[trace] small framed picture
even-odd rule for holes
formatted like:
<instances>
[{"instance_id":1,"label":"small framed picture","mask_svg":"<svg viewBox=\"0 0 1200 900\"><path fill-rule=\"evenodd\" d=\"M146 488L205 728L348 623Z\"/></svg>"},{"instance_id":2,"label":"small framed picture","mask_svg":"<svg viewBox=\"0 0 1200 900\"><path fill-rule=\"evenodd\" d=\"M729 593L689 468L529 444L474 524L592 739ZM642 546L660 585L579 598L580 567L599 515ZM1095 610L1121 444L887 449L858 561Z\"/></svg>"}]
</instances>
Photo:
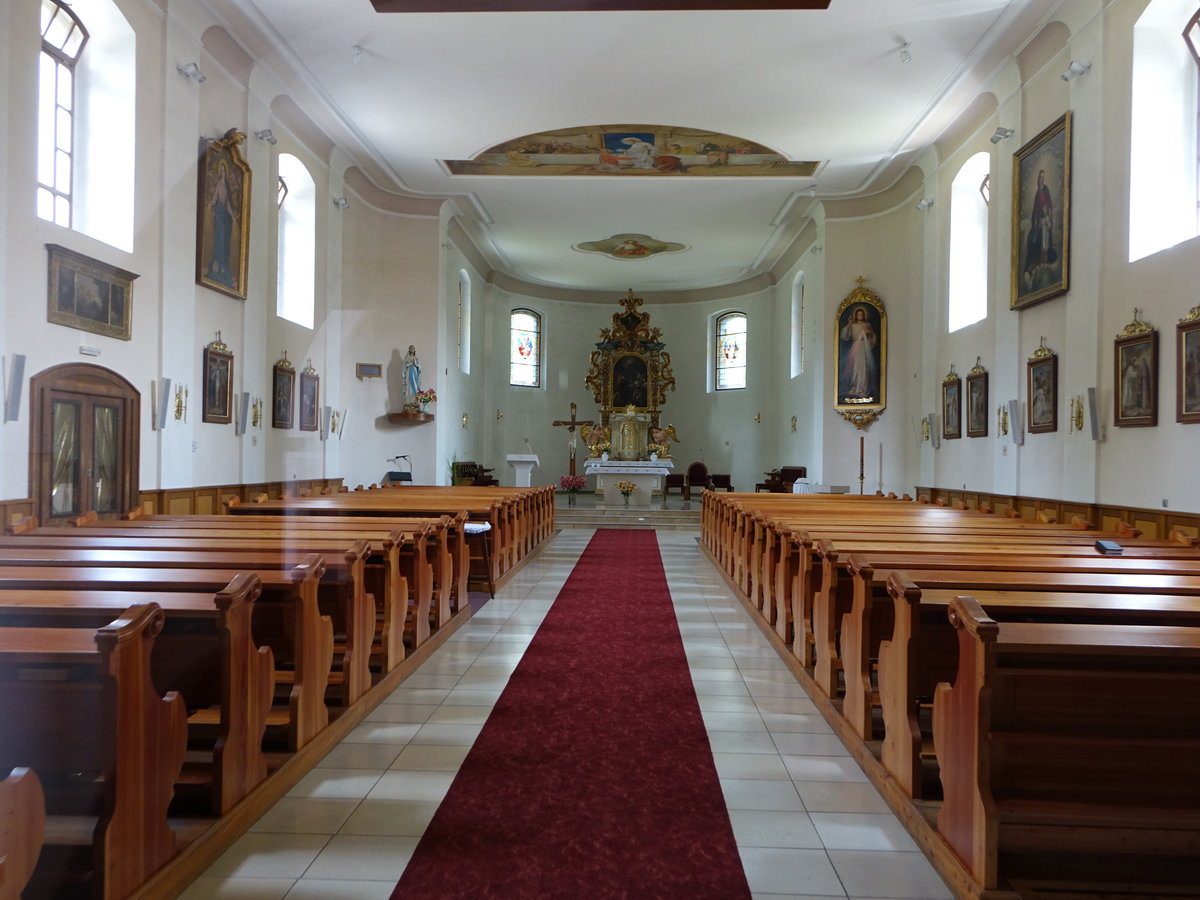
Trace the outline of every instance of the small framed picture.
<instances>
[{"instance_id":1,"label":"small framed picture","mask_svg":"<svg viewBox=\"0 0 1200 900\"><path fill-rule=\"evenodd\" d=\"M947 439L956 439L962 437L962 409L961 380L952 367L950 372L942 382L942 403L943 425L942 438Z\"/></svg>"},{"instance_id":2,"label":"small framed picture","mask_svg":"<svg viewBox=\"0 0 1200 900\"><path fill-rule=\"evenodd\" d=\"M138 275L98 261L56 244L46 244L49 262L49 290L47 320L54 323L126 341L131 340L132 287Z\"/></svg>"},{"instance_id":3,"label":"small framed picture","mask_svg":"<svg viewBox=\"0 0 1200 900\"><path fill-rule=\"evenodd\" d=\"M207 423L228 424L232 421L233 374L233 353L219 339L204 347L203 363L204 373L204 388L202 408L202 421Z\"/></svg>"},{"instance_id":4,"label":"small framed picture","mask_svg":"<svg viewBox=\"0 0 1200 900\"><path fill-rule=\"evenodd\" d=\"M294 367L285 357L273 366L272 397L272 426L276 428L289 429L294 428L294 403L295 381L296 372Z\"/></svg>"},{"instance_id":5,"label":"small framed picture","mask_svg":"<svg viewBox=\"0 0 1200 900\"><path fill-rule=\"evenodd\" d=\"M1114 388L1114 425L1121 427L1148 427L1157 425L1158 389L1158 332L1139 320L1135 309L1134 321L1115 339Z\"/></svg>"},{"instance_id":6,"label":"small framed picture","mask_svg":"<svg viewBox=\"0 0 1200 900\"><path fill-rule=\"evenodd\" d=\"M1177 326L1177 353L1176 357L1177 379L1176 393L1177 401L1177 414L1176 421L1180 423L1200 423L1200 306L1196 306Z\"/></svg>"},{"instance_id":7,"label":"small framed picture","mask_svg":"<svg viewBox=\"0 0 1200 900\"><path fill-rule=\"evenodd\" d=\"M1043 339L1042 345L1027 362L1028 432L1032 434L1055 432L1058 428L1057 405L1058 388L1057 379L1057 355L1045 347Z\"/></svg>"},{"instance_id":8,"label":"small framed picture","mask_svg":"<svg viewBox=\"0 0 1200 900\"><path fill-rule=\"evenodd\" d=\"M988 373L978 364L968 375L966 379L967 406L966 419L966 430L968 438L983 437L988 436Z\"/></svg>"},{"instance_id":9,"label":"small framed picture","mask_svg":"<svg viewBox=\"0 0 1200 900\"><path fill-rule=\"evenodd\" d=\"M356 363L356 378L360 379L371 378L378 378L382 377L382 364L378 363Z\"/></svg>"},{"instance_id":10,"label":"small framed picture","mask_svg":"<svg viewBox=\"0 0 1200 900\"><path fill-rule=\"evenodd\" d=\"M299 381L300 393L299 430L308 431L318 431L319 391L319 375L310 367L301 372Z\"/></svg>"}]
</instances>

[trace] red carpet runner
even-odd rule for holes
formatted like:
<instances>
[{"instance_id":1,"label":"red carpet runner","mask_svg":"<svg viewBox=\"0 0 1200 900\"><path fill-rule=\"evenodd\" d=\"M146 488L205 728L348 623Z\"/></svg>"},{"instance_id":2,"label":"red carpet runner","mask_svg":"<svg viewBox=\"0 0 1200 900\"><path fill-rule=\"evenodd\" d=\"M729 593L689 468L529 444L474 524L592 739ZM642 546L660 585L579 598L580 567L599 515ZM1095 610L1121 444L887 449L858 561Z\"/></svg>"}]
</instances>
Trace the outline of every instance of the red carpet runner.
<instances>
[{"instance_id":1,"label":"red carpet runner","mask_svg":"<svg viewBox=\"0 0 1200 900\"><path fill-rule=\"evenodd\" d=\"M689 672L653 531L600 530L595 534L517 667L407 867L391 898L495 897L500 898L749 898L749 894Z\"/></svg>"}]
</instances>

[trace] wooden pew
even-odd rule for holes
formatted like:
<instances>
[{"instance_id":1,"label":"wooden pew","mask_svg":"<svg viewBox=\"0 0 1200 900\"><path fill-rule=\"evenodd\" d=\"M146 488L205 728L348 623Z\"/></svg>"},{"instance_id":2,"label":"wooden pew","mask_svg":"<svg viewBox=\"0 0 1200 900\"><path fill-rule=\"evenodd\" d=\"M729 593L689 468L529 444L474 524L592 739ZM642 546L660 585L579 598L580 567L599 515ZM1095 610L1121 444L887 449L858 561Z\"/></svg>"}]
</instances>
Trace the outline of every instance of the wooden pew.
<instances>
[{"instance_id":1,"label":"wooden pew","mask_svg":"<svg viewBox=\"0 0 1200 900\"><path fill-rule=\"evenodd\" d=\"M324 699L333 659L333 632L331 620L319 613L317 589L325 564L321 558L311 554L296 566L286 569L260 569L253 572L262 586L259 609L265 601L281 604L290 632L286 642L278 643L269 635L261 633L256 637L271 644L277 663L286 658L292 662L287 729L288 747L294 751L305 744L328 724L329 713ZM215 594L242 572L236 570L212 568L166 568L103 566L20 566L0 565L0 589L129 590L160 593L203 592Z\"/></svg>"},{"instance_id":2,"label":"wooden pew","mask_svg":"<svg viewBox=\"0 0 1200 900\"><path fill-rule=\"evenodd\" d=\"M937 828L968 868L981 891L1005 887L1021 890L1122 885L1129 895L1166 895L1200 885L1200 783L1194 768L1200 749L1200 628L994 622L972 598L953 600L948 613L957 634L959 664L953 684L939 684L934 699L934 731L944 792Z\"/></svg>"},{"instance_id":3,"label":"wooden pew","mask_svg":"<svg viewBox=\"0 0 1200 900\"><path fill-rule=\"evenodd\" d=\"M143 549L135 553L110 548L60 547L55 548L12 546L0 548L0 566L99 566L238 570L287 569L299 562L298 554L286 549L213 549L202 542L188 542L177 538L169 548ZM334 620L345 635L345 647L338 660L341 669L331 675L331 683L340 685L341 706L348 706L360 697L371 685L369 659L374 633L374 607L368 603L364 585L367 547L365 541L357 541L340 556L333 554L322 558L324 565L320 593L325 595ZM276 678L290 679L290 673Z\"/></svg>"},{"instance_id":4,"label":"wooden pew","mask_svg":"<svg viewBox=\"0 0 1200 900\"><path fill-rule=\"evenodd\" d=\"M34 871L42 849L45 827L45 805L43 791L35 773L31 769L20 767L13 769L0 784L0 900L20 900L22 891Z\"/></svg>"},{"instance_id":5,"label":"wooden pew","mask_svg":"<svg viewBox=\"0 0 1200 900\"><path fill-rule=\"evenodd\" d=\"M156 541L171 540L173 536L202 540L213 547L240 543L254 547L286 548L299 553L339 554L357 539L367 540L371 551L367 561L368 589L382 606L380 645L386 671L392 671L404 658L404 628L409 628L411 646L417 647L429 637L431 612L442 625L452 610L451 589L457 583L465 590L466 570L460 537L450 533L451 518L408 520L324 517L314 517L301 523L275 516L252 517L204 516L146 516L130 521L87 529L52 527L24 528L21 535L35 546L109 546L127 549L158 546ZM6 539L0 538L0 546L14 546Z\"/></svg>"},{"instance_id":6,"label":"wooden pew","mask_svg":"<svg viewBox=\"0 0 1200 900\"><path fill-rule=\"evenodd\" d=\"M178 783L179 792L204 792L213 815L222 815L267 777L267 762L262 749L275 683L271 648L256 646L251 629L252 609L261 589L255 576L243 573L215 594L179 592L154 595L165 616L165 625L156 640L151 661L151 676L157 689L181 694L189 711L189 753ZM39 590L0 590L0 627L96 627L112 620L126 608L145 601L145 595L135 591ZM272 721L286 726L286 712Z\"/></svg>"},{"instance_id":7,"label":"wooden pew","mask_svg":"<svg viewBox=\"0 0 1200 900\"><path fill-rule=\"evenodd\" d=\"M0 768L27 766L35 770L44 788L48 815L46 845L31 885L32 896L59 891L69 877L90 878L97 898L125 898L174 854L176 843L166 812L185 756L186 712L178 694L157 695L151 680L150 662L154 639L163 626L164 614L154 602L129 608L121 617L99 630L66 628L0 628ZM85 833L79 833L76 816L89 817Z\"/></svg>"},{"instance_id":8,"label":"wooden pew","mask_svg":"<svg viewBox=\"0 0 1200 900\"><path fill-rule=\"evenodd\" d=\"M435 627L443 627L455 610L466 606L469 552L461 524L465 519L465 512L454 516L420 517L315 515L298 518L275 515L203 516L158 516L140 517L117 526L102 527L106 534L135 535L149 530L192 528L205 530L191 536L216 536L252 529L265 535L273 534L289 542L338 535L352 540L364 538L380 553L386 554L387 548L376 542L399 531L403 536L397 561L414 592L413 599L418 618L430 609ZM414 644L419 645L428 635L428 626L419 625Z\"/></svg>"}]
</instances>

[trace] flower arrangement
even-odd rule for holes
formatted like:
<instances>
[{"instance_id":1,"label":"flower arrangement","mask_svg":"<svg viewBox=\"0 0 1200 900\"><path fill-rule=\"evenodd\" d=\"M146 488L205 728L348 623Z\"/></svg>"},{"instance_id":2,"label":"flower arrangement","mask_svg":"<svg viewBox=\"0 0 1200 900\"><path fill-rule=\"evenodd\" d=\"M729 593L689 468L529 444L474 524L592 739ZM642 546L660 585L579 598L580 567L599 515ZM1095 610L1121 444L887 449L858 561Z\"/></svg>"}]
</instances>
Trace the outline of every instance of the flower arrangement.
<instances>
[{"instance_id":1,"label":"flower arrangement","mask_svg":"<svg viewBox=\"0 0 1200 900\"><path fill-rule=\"evenodd\" d=\"M436 391L433 387L416 392L415 399L419 404L424 405L437 401Z\"/></svg>"},{"instance_id":2,"label":"flower arrangement","mask_svg":"<svg viewBox=\"0 0 1200 900\"><path fill-rule=\"evenodd\" d=\"M659 443L650 443L648 446L648 451L655 454L661 458L669 456L669 452L670 448L669 444Z\"/></svg>"},{"instance_id":3,"label":"flower arrangement","mask_svg":"<svg viewBox=\"0 0 1200 900\"><path fill-rule=\"evenodd\" d=\"M586 486L586 476L578 474L566 475L560 477L560 487L564 490L574 493L577 492Z\"/></svg>"},{"instance_id":4,"label":"flower arrangement","mask_svg":"<svg viewBox=\"0 0 1200 900\"><path fill-rule=\"evenodd\" d=\"M593 457L598 457L603 453L607 451L611 448L611 442L603 440L596 443L589 445L589 449L592 451Z\"/></svg>"},{"instance_id":5,"label":"flower arrangement","mask_svg":"<svg viewBox=\"0 0 1200 900\"><path fill-rule=\"evenodd\" d=\"M626 481L618 481L615 486L622 495L627 498L636 490L637 486L634 482Z\"/></svg>"}]
</instances>

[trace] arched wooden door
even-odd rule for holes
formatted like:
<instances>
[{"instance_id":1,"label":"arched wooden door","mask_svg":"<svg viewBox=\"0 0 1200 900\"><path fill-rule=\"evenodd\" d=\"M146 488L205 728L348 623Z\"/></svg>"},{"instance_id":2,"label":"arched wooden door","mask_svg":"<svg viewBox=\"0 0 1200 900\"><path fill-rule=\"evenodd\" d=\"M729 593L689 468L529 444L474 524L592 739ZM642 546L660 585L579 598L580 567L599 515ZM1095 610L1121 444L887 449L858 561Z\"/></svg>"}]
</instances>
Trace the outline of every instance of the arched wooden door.
<instances>
[{"instance_id":1,"label":"arched wooden door","mask_svg":"<svg viewBox=\"0 0 1200 900\"><path fill-rule=\"evenodd\" d=\"M138 477L140 394L128 381L113 371L90 364L65 364L44 370L31 378L31 424L30 493L35 501L40 523L62 522L91 511L111 519L137 505Z\"/></svg>"}]
</instances>

